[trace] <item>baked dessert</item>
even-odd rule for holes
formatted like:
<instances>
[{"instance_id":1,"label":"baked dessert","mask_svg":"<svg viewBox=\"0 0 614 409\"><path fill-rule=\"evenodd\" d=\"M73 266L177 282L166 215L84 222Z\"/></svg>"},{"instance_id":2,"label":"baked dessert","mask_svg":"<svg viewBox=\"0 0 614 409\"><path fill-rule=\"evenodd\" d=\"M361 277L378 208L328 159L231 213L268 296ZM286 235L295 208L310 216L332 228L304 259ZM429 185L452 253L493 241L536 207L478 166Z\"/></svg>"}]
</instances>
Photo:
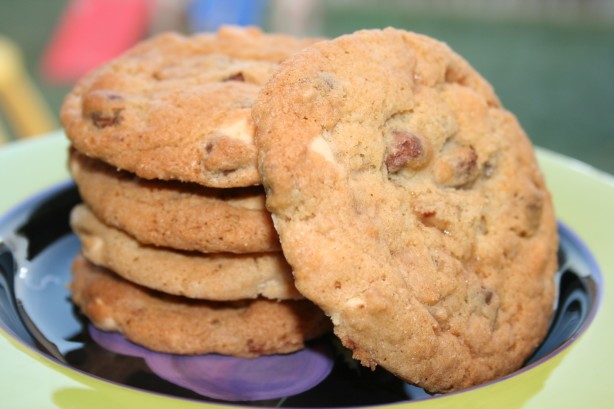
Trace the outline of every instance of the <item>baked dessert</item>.
<instances>
[{"instance_id":1,"label":"baked dessert","mask_svg":"<svg viewBox=\"0 0 614 409\"><path fill-rule=\"evenodd\" d=\"M305 341L319 336L328 331L331 324L317 307L305 300L279 301L261 299L231 302L217 302L189 299L149 290L122 279L108 270L97 267L78 254L73 264L73 279L70 286L73 301L95 326L103 330L120 332L129 340L155 351L177 354L194 354L217 353L242 357L254 357L262 355L292 352L303 348Z\"/></svg>"},{"instance_id":2,"label":"baked dessert","mask_svg":"<svg viewBox=\"0 0 614 409\"><path fill-rule=\"evenodd\" d=\"M290 266L286 262L281 252L244 254L183 252L168 248L145 245L118 229L106 225L96 218L86 205L79 205L72 210L70 221L72 229L80 239L82 252L87 259L96 265L107 268L126 279L137 284L166 293L192 298L219 301L230 301L262 297L272 299L299 299L303 297L295 288Z\"/></svg>"},{"instance_id":3,"label":"baked dessert","mask_svg":"<svg viewBox=\"0 0 614 409\"><path fill-rule=\"evenodd\" d=\"M287 59L261 92L253 106L260 171L267 194L267 207L272 213L286 259L293 268L297 289L332 318L335 333L364 366L382 366L401 378L432 392L449 392L479 384L517 370L545 337L552 311L555 288L553 276L557 266L557 231L551 201L529 140L514 116L503 108L491 86L467 62L446 45L429 37L395 29L361 31L310 46Z\"/></svg>"},{"instance_id":4,"label":"baked dessert","mask_svg":"<svg viewBox=\"0 0 614 409\"><path fill-rule=\"evenodd\" d=\"M316 41L312 39L298 39L291 36L265 34L256 28L223 27L216 33L207 33L185 36L175 33L165 33L144 41L81 79L67 96L61 109L61 121L68 137L78 151L144 178L193 182L212 187L239 187L259 184L253 140L254 127L251 115L251 105L259 90L279 64L292 53Z\"/></svg>"},{"instance_id":5,"label":"baked dessert","mask_svg":"<svg viewBox=\"0 0 614 409\"><path fill-rule=\"evenodd\" d=\"M261 186L222 189L204 187L194 183L142 179L129 172L119 170L101 161L85 156L72 148L69 161L69 168L83 200L102 221L131 235L141 243L183 250L210 253L222 252L237 253L280 252L279 237L274 229L270 215L264 206L265 196Z\"/></svg>"}]
</instances>

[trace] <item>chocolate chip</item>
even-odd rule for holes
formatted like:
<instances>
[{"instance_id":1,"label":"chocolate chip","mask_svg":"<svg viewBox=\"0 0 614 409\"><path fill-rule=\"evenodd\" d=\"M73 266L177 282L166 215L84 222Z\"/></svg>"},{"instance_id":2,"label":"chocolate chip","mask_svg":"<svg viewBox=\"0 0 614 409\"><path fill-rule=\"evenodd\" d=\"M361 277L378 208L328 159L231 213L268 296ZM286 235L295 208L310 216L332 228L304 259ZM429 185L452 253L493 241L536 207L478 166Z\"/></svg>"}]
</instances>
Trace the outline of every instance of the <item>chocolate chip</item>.
<instances>
[{"instance_id":1,"label":"chocolate chip","mask_svg":"<svg viewBox=\"0 0 614 409\"><path fill-rule=\"evenodd\" d=\"M254 340L250 338L250 339L247 340L247 347L249 352L255 354L262 354L265 350L265 349L261 343L258 343Z\"/></svg>"},{"instance_id":2,"label":"chocolate chip","mask_svg":"<svg viewBox=\"0 0 614 409\"><path fill-rule=\"evenodd\" d=\"M121 121L121 110L114 110L110 115L106 115L100 112L94 112L90 114L90 117L94 126L100 129L106 128L106 127L118 125Z\"/></svg>"},{"instance_id":3,"label":"chocolate chip","mask_svg":"<svg viewBox=\"0 0 614 409\"><path fill-rule=\"evenodd\" d=\"M485 178L489 178L495 173L496 169L496 163L495 158L490 158L484 163L483 168L483 175Z\"/></svg>"},{"instance_id":4,"label":"chocolate chip","mask_svg":"<svg viewBox=\"0 0 614 409\"><path fill-rule=\"evenodd\" d=\"M544 199L543 195L535 195L526 205L525 210L528 223L527 229L528 231L528 235L531 236L538 230L540 225L543 211L544 203Z\"/></svg>"},{"instance_id":5,"label":"chocolate chip","mask_svg":"<svg viewBox=\"0 0 614 409\"><path fill-rule=\"evenodd\" d=\"M456 163L457 169L460 173L467 174L473 173L477 169L476 164L477 166L477 155L473 147L470 146L462 150L457 162Z\"/></svg>"},{"instance_id":6,"label":"chocolate chip","mask_svg":"<svg viewBox=\"0 0 614 409\"><path fill-rule=\"evenodd\" d=\"M492 301L493 295L492 291L485 289L484 290L484 300L487 305L490 305L491 301Z\"/></svg>"},{"instance_id":7,"label":"chocolate chip","mask_svg":"<svg viewBox=\"0 0 614 409\"><path fill-rule=\"evenodd\" d=\"M450 234L449 227L450 223L445 219L437 216L437 212L433 210L429 210L425 211L414 211L419 221L426 227L435 228L445 234Z\"/></svg>"},{"instance_id":8,"label":"chocolate chip","mask_svg":"<svg viewBox=\"0 0 614 409\"><path fill-rule=\"evenodd\" d=\"M223 79L224 82L229 81L235 81L244 82L245 80L244 76L242 72L238 72Z\"/></svg>"},{"instance_id":9,"label":"chocolate chip","mask_svg":"<svg viewBox=\"0 0 614 409\"><path fill-rule=\"evenodd\" d=\"M406 167L414 169L418 169L426 164L428 155L424 145L421 139L413 133L405 131L393 131L391 139L385 157L385 163L389 172L394 173Z\"/></svg>"},{"instance_id":10,"label":"chocolate chip","mask_svg":"<svg viewBox=\"0 0 614 409\"><path fill-rule=\"evenodd\" d=\"M440 153L434 167L434 174L436 182L442 185L449 187L462 188L467 187L479 176L478 160L478 156L475 150L472 146L463 145L451 142L446 144Z\"/></svg>"},{"instance_id":11,"label":"chocolate chip","mask_svg":"<svg viewBox=\"0 0 614 409\"><path fill-rule=\"evenodd\" d=\"M100 129L118 125L122 120L122 113L126 106L126 103L123 95L113 90L92 88L83 94L82 108L83 116L92 122L95 127Z\"/></svg>"},{"instance_id":12,"label":"chocolate chip","mask_svg":"<svg viewBox=\"0 0 614 409\"><path fill-rule=\"evenodd\" d=\"M539 230L545 200L543 192L542 192L536 188L533 192L525 195L520 195L516 194L515 197L518 209L522 209L522 213L518 217L518 222L512 226L512 230L521 237L526 238L531 237Z\"/></svg>"},{"instance_id":13,"label":"chocolate chip","mask_svg":"<svg viewBox=\"0 0 614 409\"><path fill-rule=\"evenodd\" d=\"M110 93L106 95L107 99L111 100L112 101L119 101L123 100L123 97L121 95L113 93Z\"/></svg>"}]
</instances>

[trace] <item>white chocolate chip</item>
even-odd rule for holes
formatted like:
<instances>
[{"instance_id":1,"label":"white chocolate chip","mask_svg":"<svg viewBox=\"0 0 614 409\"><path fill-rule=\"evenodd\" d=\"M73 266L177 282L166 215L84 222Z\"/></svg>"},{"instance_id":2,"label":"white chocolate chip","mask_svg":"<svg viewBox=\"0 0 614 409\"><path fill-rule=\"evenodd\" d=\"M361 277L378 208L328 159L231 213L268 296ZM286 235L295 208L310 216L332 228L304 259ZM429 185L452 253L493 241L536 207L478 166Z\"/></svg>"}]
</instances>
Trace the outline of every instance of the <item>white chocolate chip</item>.
<instances>
[{"instance_id":1,"label":"white chocolate chip","mask_svg":"<svg viewBox=\"0 0 614 409\"><path fill-rule=\"evenodd\" d=\"M241 118L229 124L216 129L213 133L222 136L237 140L249 145L253 145L254 143L255 126L250 115L246 115Z\"/></svg>"},{"instance_id":2,"label":"white chocolate chip","mask_svg":"<svg viewBox=\"0 0 614 409\"><path fill-rule=\"evenodd\" d=\"M330 315L330 316L332 323L336 326L340 324L341 322L340 314L337 312L335 312Z\"/></svg>"},{"instance_id":3,"label":"white chocolate chip","mask_svg":"<svg viewBox=\"0 0 614 409\"><path fill-rule=\"evenodd\" d=\"M88 235L88 232L82 232L83 236L83 240L87 242L85 244L83 247L83 251L87 253L92 259L98 259L102 258L102 254L104 254L104 242L101 238Z\"/></svg>"},{"instance_id":4,"label":"white chocolate chip","mask_svg":"<svg viewBox=\"0 0 614 409\"><path fill-rule=\"evenodd\" d=\"M348 300L347 299L346 305L351 308L358 309L360 309L365 307L365 301L363 298L359 297L354 297Z\"/></svg>"},{"instance_id":5,"label":"white chocolate chip","mask_svg":"<svg viewBox=\"0 0 614 409\"><path fill-rule=\"evenodd\" d=\"M312 140L309 146L310 150L319 154L328 161L332 163L336 163L333 153L329 145L326 141L322 136L318 136Z\"/></svg>"},{"instance_id":6,"label":"white chocolate chip","mask_svg":"<svg viewBox=\"0 0 614 409\"><path fill-rule=\"evenodd\" d=\"M120 328L119 327L114 319L110 317L107 317L102 320L97 322L97 327L103 330L108 331L116 331Z\"/></svg>"}]
</instances>

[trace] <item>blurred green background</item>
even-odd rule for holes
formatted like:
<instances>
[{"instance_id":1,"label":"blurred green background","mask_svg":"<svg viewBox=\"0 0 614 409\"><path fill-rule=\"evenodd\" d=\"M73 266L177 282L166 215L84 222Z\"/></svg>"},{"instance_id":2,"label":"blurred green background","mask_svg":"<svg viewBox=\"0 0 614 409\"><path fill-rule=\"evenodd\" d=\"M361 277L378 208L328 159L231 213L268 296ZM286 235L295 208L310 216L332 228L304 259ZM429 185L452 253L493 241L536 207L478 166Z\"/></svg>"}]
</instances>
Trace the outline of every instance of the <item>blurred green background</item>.
<instances>
[{"instance_id":1,"label":"blurred green background","mask_svg":"<svg viewBox=\"0 0 614 409\"><path fill-rule=\"evenodd\" d=\"M536 145L579 159L614 175L614 0L515 0L351 1L344 0L314 1L270 0L259 21L267 30L335 36L359 29L393 26L427 34L444 41L464 57L492 83L504 105L515 114ZM0 0L0 35L8 36L18 44L23 54L27 71L42 94L52 113L56 116L64 96L71 89L71 84L50 83L40 75L40 61L68 3L64 0ZM178 20L177 31L191 31L188 1L176 1L187 10ZM290 18L288 13L299 7L304 8L302 16ZM109 30L114 28L111 20Z\"/></svg>"}]
</instances>

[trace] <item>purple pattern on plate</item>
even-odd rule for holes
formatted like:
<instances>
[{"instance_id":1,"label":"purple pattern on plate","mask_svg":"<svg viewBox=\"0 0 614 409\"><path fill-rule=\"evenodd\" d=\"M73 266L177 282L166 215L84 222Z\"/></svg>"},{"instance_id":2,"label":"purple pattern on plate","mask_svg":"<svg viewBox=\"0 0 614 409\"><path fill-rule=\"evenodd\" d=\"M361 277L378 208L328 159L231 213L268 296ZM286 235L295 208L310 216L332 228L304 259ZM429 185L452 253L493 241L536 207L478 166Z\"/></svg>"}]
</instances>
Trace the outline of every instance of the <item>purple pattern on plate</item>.
<instances>
[{"instance_id":1,"label":"purple pattern on plate","mask_svg":"<svg viewBox=\"0 0 614 409\"><path fill-rule=\"evenodd\" d=\"M332 351L323 343L317 343L291 354L263 356L251 359L238 358L214 354L186 356L167 354L151 351L127 340L120 334L101 331L90 325L88 330L94 341L104 348L123 355L142 357L153 372L164 379L202 395L217 399L232 401L242 401L274 399L297 394L310 389L318 384L328 376L333 366Z\"/></svg>"}]
</instances>

